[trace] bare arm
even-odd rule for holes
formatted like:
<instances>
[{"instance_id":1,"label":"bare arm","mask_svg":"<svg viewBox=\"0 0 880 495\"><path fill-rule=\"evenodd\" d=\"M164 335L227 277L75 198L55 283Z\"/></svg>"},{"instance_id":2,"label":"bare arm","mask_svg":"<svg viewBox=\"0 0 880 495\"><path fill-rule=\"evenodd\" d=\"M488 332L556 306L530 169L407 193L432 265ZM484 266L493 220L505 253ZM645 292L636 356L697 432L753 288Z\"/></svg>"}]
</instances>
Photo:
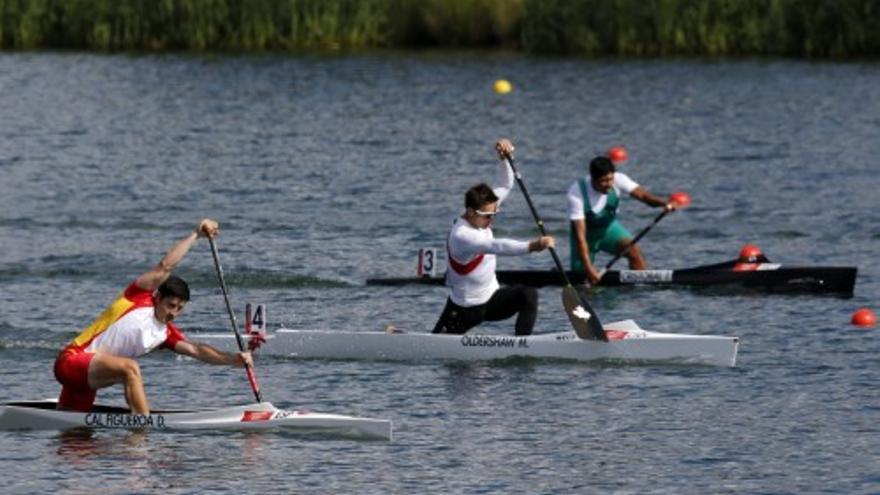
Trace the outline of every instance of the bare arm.
<instances>
[{"instance_id":1,"label":"bare arm","mask_svg":"<svg viewBox=\"0 0 880 495\"><path fill-rule=\"evenodd\" d=\"M137 278L136 283L139 288L146 290L153 290L163 283L171 274L180 262L193 246L199 237L206 236L214 237L219 231L219 227L216 221L208 219L203 219L194 231L176 243L154 267Z\"/></svg>"},{"instance_id":2,"label":"bare arm","mask_svg":"<svg viewBox=\"0 0 880 495\"><path fill-rule=\"evenodd\" d=\"M586 279L592 284L597 284L599 280L599 273L593 265L590 260L588 244L586 240L587 236L587 225L585 219L572 220L571 224L573 228L576 240L577 253L585 270Z\"/></svg>"},{"instance_id":3,"label":"bare arm","mask_svg":"<svg viewBox=\"0 0 880 495\"><path fill-rule=\"evenodd\" d=\"M174 352L191 357L210 364L221 365L229 365L237 367L244 367L246 363L251 366L253 365L252 357L250 352L234 353L229 353L221 351L207 344L184 341L178 341L174 347Z\"/></svg>"},{"instance_id":4,"label":"bare arm","mask_svg":"<svg viewBox=\"0 0 880 495\"><path fill-rule=\"evenodd\" d=\"M674 205L659 197L649 192L644 187L640 186L630 193L631 196L650 206L657 207L664 207L671 210L674 209Z\"/></svg>"}]
</instances>

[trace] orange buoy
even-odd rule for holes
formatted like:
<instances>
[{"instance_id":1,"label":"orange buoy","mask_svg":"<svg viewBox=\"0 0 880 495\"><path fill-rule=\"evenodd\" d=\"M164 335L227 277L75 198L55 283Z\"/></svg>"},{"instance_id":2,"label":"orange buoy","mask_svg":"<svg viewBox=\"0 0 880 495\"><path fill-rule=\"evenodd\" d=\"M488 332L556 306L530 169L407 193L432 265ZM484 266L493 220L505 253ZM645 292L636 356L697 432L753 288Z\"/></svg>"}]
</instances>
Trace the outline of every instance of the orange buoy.
<instances>
[{"instance_id":1,"label":"orange buoy","mask_svg":"<svg viewBox=\"0 0 880 495\"><path fill-rule=\"evenodd\" d=\"M733 271L750 271L757 270L760 264L767 261L763 254L758 246L751 244L746 244L740 250L738 262L733 266Z\"/></svg>"},{"instance_id":2,"label":"orange buoy","mask_svg":"<svg viewBox=\"0 0 880 495\"><path fill-rule=\"evenodd\" d=\"M759 258L763 256L763 254L758 246L751 244L745 244L741 249L739 256L739 261L744 262L748 262L752 263L757 262Z\"/></svg>"},{"instance_id":3,"label":"orange buoy","mask_svg":"<svg viewBox=\"0 0 880 495\"><path fill-rule=\"evenodd\" d=\"M876 326L877 321L877 317L875 313L868 308L861 308L854 312L851 319L851 324L862 327L872 327Z\"/></svg>"},{"instance_id":4,"label":"orange buoy","mask_svg":"<svg viewBox=\"0 0 880 495\"><path fill-rule=\"evenodd\" d=\"M616 146L609 149L607 153L608 158L610 159L615 166L623 165L628 159L628 153L626 149L622 146Z\"/></svg>"},{"instance_id":5,"label":"orange buoy","mask_svg":"<svg viewBox=\"0 0 880 495\"><path fill-rule=\"evenodd\" d=\"M683 191L673 192L670 196L669 202L675 203L678 208L684 208L690 205L692 201L690 195Z\"/></svg>"}]
</instances>

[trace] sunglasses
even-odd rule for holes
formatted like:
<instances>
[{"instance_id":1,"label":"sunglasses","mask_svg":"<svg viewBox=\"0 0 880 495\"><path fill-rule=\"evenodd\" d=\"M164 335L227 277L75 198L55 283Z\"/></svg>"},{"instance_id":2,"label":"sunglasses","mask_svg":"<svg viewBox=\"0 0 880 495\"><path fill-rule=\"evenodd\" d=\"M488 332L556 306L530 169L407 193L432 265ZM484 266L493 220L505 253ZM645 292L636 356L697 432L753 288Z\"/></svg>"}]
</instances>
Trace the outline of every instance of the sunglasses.
<instances>
[{"instance_id":1,"label":"sunglasses","mask_svg":"<svg viewBox=\"0 0 880 495\"><path fill-rule=\"evenodd\" d=\"M474 210L476 214L477 215L481 217L487 217L491 218L497 215L498 211L488 211Z\"/></svg>"}]
</instances>

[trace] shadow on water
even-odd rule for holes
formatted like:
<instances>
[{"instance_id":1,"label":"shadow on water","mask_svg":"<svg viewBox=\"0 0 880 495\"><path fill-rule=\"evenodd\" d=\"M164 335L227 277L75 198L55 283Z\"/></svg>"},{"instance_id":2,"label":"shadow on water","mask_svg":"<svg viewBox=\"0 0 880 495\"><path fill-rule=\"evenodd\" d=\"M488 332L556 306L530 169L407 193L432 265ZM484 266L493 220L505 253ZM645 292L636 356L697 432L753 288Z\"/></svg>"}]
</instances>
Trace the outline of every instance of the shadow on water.
<instances>
[{"instance_id":1,"label":"shadow on water","mask_svg":"<svg viewBox=\"0 0 880 495\"><path fill-rule=\"evenodd\" d=\"M178 433L172 435L143 431L123 431L101 432L84 429L61 432L50 439L56 454L62 477L60 487L81 491L98 484L103 477L123 478L129 493L167 492L174 493L205 490L210 485L212 477L203 477L206 472L214 471L214 477L233 476L247 477L260 470L271 453L272 434L209 433L196 436ZM230 451L237 462L217 465L216 440L222 436L227 445L234 446ZM198 479L189 476L195 473L203 473Z\"/></svg>"}]
</instances>

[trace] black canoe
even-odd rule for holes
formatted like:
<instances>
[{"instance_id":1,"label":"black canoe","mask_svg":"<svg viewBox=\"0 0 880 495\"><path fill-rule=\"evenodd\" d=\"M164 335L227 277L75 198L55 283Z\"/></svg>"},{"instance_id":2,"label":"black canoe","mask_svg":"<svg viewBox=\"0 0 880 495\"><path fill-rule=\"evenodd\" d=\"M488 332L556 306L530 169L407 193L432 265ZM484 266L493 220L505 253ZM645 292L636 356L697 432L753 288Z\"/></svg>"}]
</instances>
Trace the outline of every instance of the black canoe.
<instances>
[{"instance_id":1,"label":"black canoe","mask_svg":"<svg viewBox=\"0 0 880 495\"><path fill-rule=\"evenodd\" d=\"M740 265L741 270L734 270L740 261L732 261L683 269L663 270L608 270L601 280L600 286L648 285L669 286L717 286L726 287L731 286L764 291L783 292L830 293L852 296L858 267L788 266L772 263L762 263L750 265ZM497 275L499 283L507 285L520 284L538 287L562 285L562 279L556 270L498 270ZM444 285L444 277L380 278L371 278L366 281L367 285L397 286L411 284ZM573 284L584 284L584 274L568 271L568 276Z\"/></svg>"}]
</instances>

